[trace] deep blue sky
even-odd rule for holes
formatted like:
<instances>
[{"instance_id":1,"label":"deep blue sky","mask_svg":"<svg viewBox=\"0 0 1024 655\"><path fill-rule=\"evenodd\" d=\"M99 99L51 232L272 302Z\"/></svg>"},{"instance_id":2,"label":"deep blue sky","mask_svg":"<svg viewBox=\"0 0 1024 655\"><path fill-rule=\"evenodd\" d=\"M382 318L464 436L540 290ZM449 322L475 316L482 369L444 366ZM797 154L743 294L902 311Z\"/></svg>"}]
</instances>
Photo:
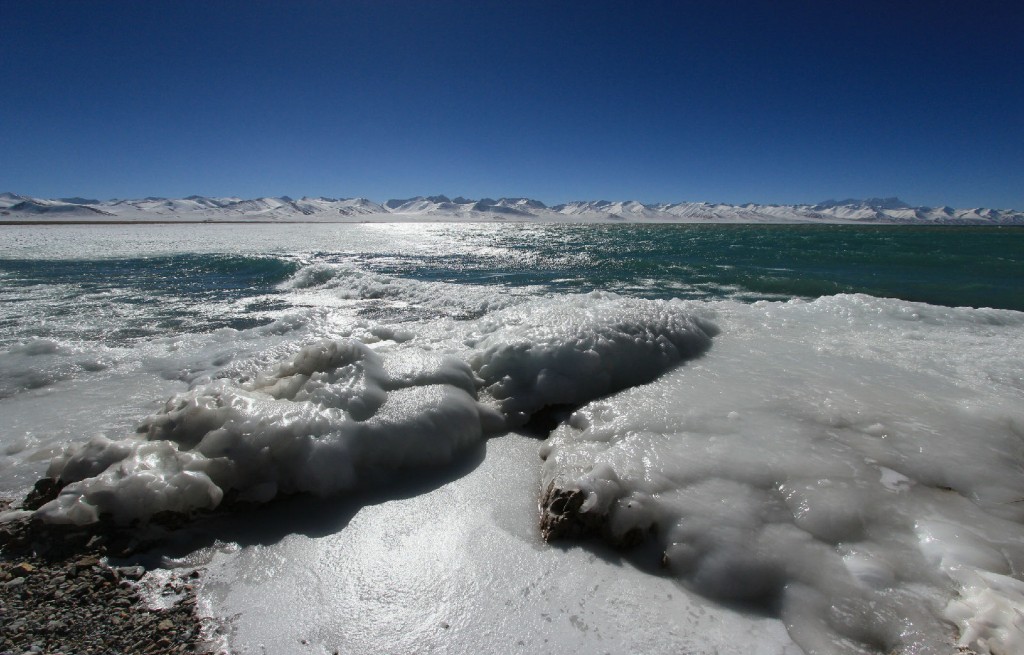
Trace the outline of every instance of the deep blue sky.
<instances>
[{"instance_id":1,"label":"deep blue sky","mask_svg":"<svg viewBox=\"0 0 1024 655\"><path fill-rule=\"evenodd\" d=\"M984 1L610 2L432 1L112 2L0 0L0 189L39 196L319 195L383 199L435 193L473 197L524 195L552 203L578 199L636 199L644 201L811 202L831 198L898 195L914 205L1024 207L1024 4L1015 0Z\"/></svg>"}]
</instances>

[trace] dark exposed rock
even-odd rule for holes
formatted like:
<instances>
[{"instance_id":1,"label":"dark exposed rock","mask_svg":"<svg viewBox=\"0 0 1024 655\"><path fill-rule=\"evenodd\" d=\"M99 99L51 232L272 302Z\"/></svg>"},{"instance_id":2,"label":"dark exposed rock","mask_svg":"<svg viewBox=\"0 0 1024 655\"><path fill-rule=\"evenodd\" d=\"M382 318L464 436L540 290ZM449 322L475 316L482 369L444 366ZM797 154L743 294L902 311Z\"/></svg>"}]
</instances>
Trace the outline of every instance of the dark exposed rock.
<instances>
[{"instance_id":1,"label":"dark exposed rock","mask_svg":"<svg viewBox=\"0 0 1024 655\"><path fill-rule=\"evenodd\" d=\"M577 488L564 489L556 486L555 481L551 481L542 496L540 503L540 530L545 541L553 541L563 539L574 539L599 538L615 548L622 550L630 549L640 545L657 530L657 524L651 524L649 528L634 527L619 535L614 534L609 528L607 513L584 510L583 506L587 498L587 493Z\"/></svg>"},{"instance_id":2,"label":"dark exposed rock","mask_svg":"<svg viewBox=\"0 0 1024 655\"><path fill-rule=\"evenodd\" d=\"M586 492L579 489L563 489L556 486L553 480L545 491L540 502L541 516L540 527L543 538L547 541L562 539L577 539L601 535L607 520L607 516L593 512L580 511L586 499Z\"/></svg>"},{"instance_id":3,"label":"dark exposed rock","mask_svg":"<svg viewBox=\"0 0 1024 655\"><path fill-rule=\"evenodd\" d=\"M46 503L56 498L66 484L58 480L48 478L44 478L37 481L22 503L22 508L28 510L36 510Z\"/></svg>"}]
</instances>

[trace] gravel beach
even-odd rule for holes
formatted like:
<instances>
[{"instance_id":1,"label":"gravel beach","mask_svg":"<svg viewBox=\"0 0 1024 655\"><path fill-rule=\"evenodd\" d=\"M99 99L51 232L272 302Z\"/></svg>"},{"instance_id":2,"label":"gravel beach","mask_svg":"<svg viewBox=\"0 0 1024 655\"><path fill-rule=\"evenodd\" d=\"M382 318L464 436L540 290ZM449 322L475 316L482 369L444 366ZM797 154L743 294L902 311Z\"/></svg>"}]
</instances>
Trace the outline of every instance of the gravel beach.
<instances>
[{"instance_id":1,"label":"gravel beach","mask_svg":"<svg viewBox=\"0 0 1024 655\"><path fill-rule=\"evenodd\" d=\"M161 583L159 594L171 600L166 608L151 608L142 596L140 583L148 572L141 566L111 566L110 559L126 558L143 547L145 543L130 531L106 527L49 526L23 518L0 523L0 655L34 653L89 655L137 653L211 653L204 642L192 584L199 575L199 571L181 571ZM11 502L0 502L0 511L6 510Z\"/></svg>"}]
</instances>

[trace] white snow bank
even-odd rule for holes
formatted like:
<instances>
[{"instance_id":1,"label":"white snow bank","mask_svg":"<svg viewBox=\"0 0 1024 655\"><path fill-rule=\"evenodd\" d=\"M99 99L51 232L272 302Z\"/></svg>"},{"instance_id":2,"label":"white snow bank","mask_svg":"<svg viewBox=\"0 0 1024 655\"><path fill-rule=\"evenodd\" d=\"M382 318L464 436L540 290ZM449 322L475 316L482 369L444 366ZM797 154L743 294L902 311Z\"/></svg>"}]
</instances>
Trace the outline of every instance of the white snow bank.
<instances>
[{"instance_id":1,"label":"white snow bank","mask_svg":"<svg viewBox=\"0 0 1024 655\"><path fill-rule=\"evenodd\" d=\"M584 406L545 443L546 525L554 537L594 534L627 546L645 537L659 544L667 570L690 587L708 596L776 607L794 639L809 653L952 652L960 629L960 644L982 653L1018 653L1024 633L1019 610L1024 557L1021 523L1024 519L1024 414L1018 375L1024 340L1017 313L937 308L857 296L840 296L807 303L761 303L752 307L718 304L723 333L707 356L652 383Z\"/></svg>"},{"instance_id":2,"label":"white snow bank","mask_svg":"<svg viewBox=\"0 0 1024 655\"><path fill-rule=\"evenodd\" d=\"M243 500L266 501L280 493L307 492L324 496L355 487L383 471L412 467L441 465L481 440L485 429L501 420L475 401L475 383L469 367L458 361L421 352L392 356L378 354L359 340L328 341L305 348L273 371L245 384L221 378L170 398L163 410L147 418L139 428L146 438L115 441L99 437L81 446L73 446L52 461L49 474L70 483L57 498L40 509L37 515L50 522L90 523L106 512L123 522L168 510L177 512L216 507L227 490L237 491Z\"/></svg>"},{"instance_id":3,"label":"white snow bank","mask_svg":"<svg viewBox=\"0 0 1024 655\"><path fill-rule=\"evenodd\" d=\"M467 341L478 350L470 359L471 367L481 379L486 392L497 401L512 425L521 425L536 411L555 405L576 405L629 387L648 382L680 362L698 355L708 348L717 329L714 325L693 315L688 304L678 301L653 301L625 298L613 294L596 292L587 295L562 297L555 301L526 304L487 316L480 321L480 333Z\"/></svg>"}]
</instances>

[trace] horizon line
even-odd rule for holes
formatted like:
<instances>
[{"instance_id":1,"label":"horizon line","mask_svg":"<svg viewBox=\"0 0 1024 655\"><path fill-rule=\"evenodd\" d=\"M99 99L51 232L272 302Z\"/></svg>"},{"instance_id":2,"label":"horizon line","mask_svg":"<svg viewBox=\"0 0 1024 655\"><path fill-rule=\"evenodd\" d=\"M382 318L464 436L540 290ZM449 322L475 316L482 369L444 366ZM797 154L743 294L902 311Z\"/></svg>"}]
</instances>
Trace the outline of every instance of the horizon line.
<instances>
[{"instance_id":1,"label":"horizon line","mask_svg":"<svg viewBox=\"0 0 1024 655\"><path fill-rule=\"evenodd\" d=\"M380 201L364 196L303 195L297 198L289 194L246 197L238 195L214 195L192 194L181 196L162 196L150 195L135 197L88 198L80 195L49 197L26 195L11 191L4 191L0 196L13 196L26 199L56 201L80 205L87 205L117 201L168 200L185 200L195 198L253 200L272 199L290 202L306 199L319 199L332 201L353 200L365 200L383 206L390 202L398 201L407 202L419 199L428 200L437 198L436 202L450 202L454 204L468 204L489 200L495 202L503 200L527 200L541 203L547 208L583 203L636 203L648 207L663 205L702 204L742 207L748 205L775 207L788 206L842 206L858 204L871 206L876 203L900 203L911 209L933 209L940 208L963 209L989 209L1022 211L1014 207L1002 207L983 205L968 207L957 207L949 204L935 205L915 205L902 200L899 196L869 196L860 198L850 197L839 199L831 198L813 202L770 202L748 201L739 203L707 200L685 200L652 202L629 198L621 200L609 200L602 198L579 199L551 204L545 201L525 195L485 196L474 199L459 195L451 196L444 194L418 195L388 198Z\"/></svg>"}]
</instances>

